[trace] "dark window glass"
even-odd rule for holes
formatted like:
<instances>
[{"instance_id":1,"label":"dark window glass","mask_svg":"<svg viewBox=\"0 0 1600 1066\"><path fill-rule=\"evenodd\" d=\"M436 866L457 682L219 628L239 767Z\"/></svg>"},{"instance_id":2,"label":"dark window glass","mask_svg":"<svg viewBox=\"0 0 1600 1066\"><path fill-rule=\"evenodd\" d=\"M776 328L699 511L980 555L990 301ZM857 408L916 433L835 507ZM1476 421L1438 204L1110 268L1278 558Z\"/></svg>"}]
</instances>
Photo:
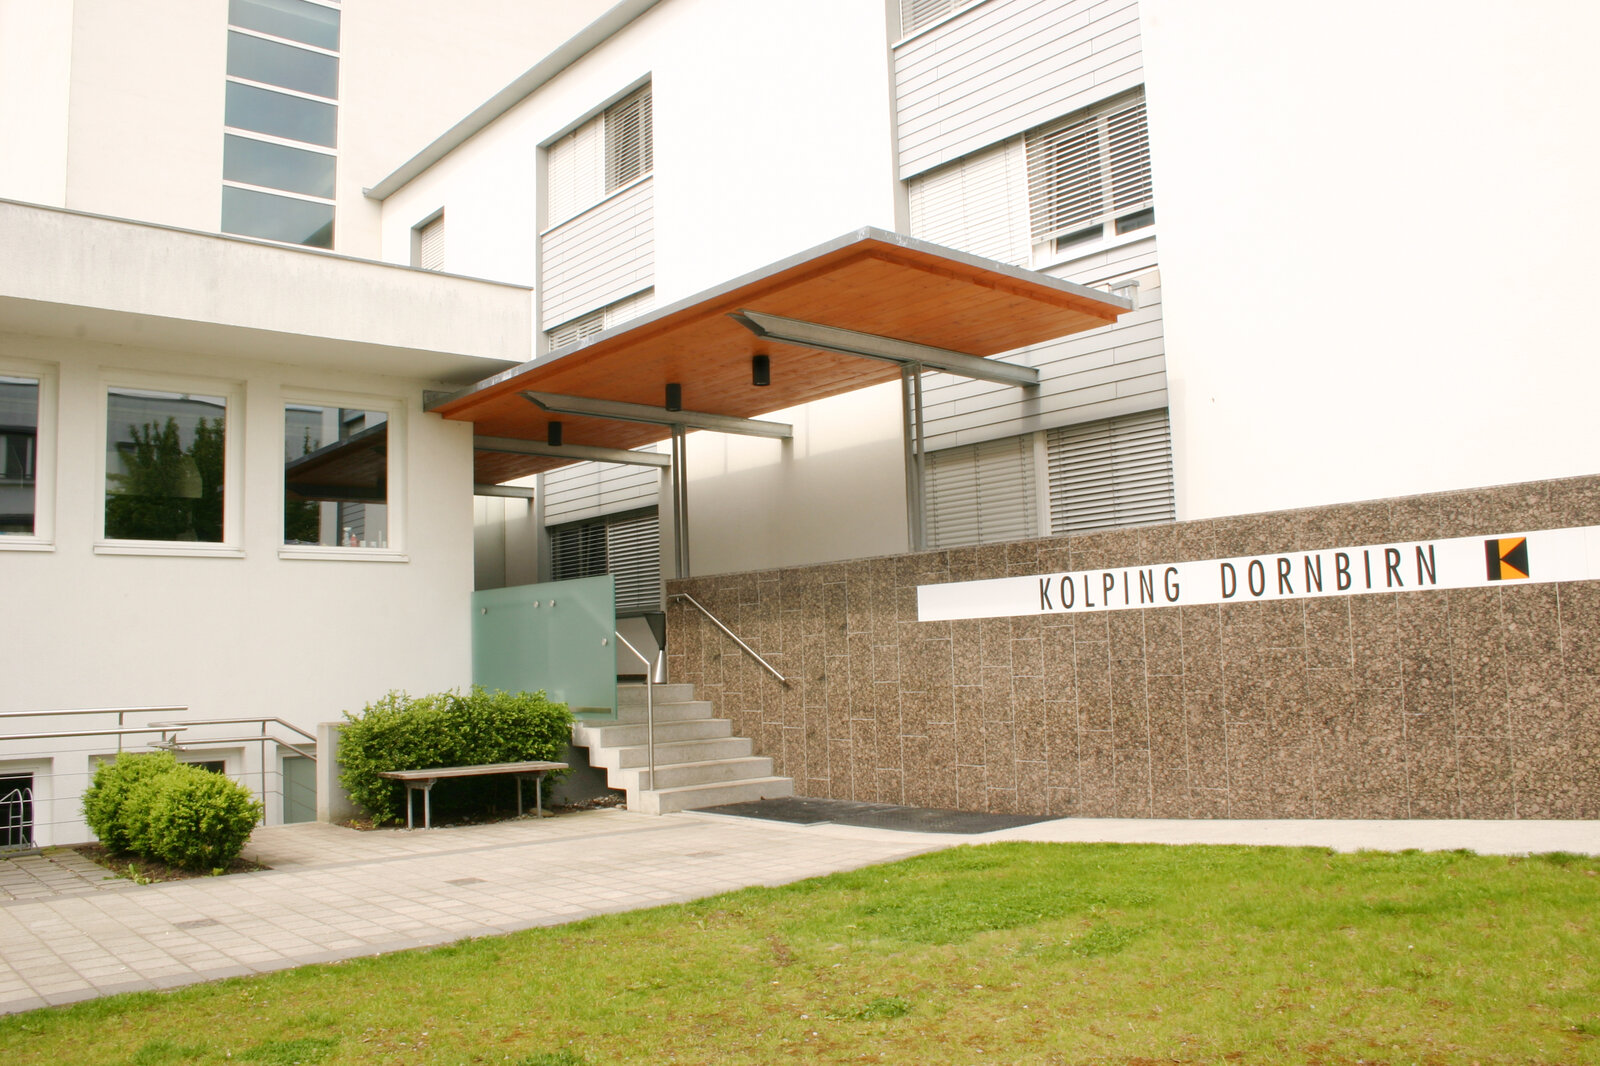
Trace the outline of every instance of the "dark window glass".
<instances>
[{"instance_id":1,"label":"dark window glass","mask_svg":"<svg viewBox=\"0 0 1600 1066\"><path fill-rule=\"evenodd\" d=\"M105 535L109 539L206 542L215 543L223 541L224 479L227 407L223 397L113 387L108 394Z\"/></svg>"},{"instance_id":2,"label":"dark window glass","mask_svg":"<svg viewBox=\"0 0 1600 1066\"><path fill-rule=\"evenodd\" d=\"M32 535L35 531L37 439L39 383L31 378L0 376L0 534Z\"/></svg>"},{"instance_id":3,"label":"dark window glass","mask_svg":"<svg viewBox=\"0 0 1600 1066\"><path fill-rule=\"evenodd\" d=\"M224 179L328 198L334 197L334 156L228 134L225 138L224 163Z\"/></svg>"},{"instance_id":4,"label":"dark window glass","mask_svg":"<svg viewBox=\"0 0 1600 1066\"><path fill-rule=\"evenodd\" d=\"M0 849L27 848L34 845L33 778L32 774L11 774L0 775Z\"/></svg>"},{"instance_id":5,"label":"dark window glass","mask_svg":"<svg viewBox=\"0 0 1600 1066\"><path fill-rule=\"evenodd\" d=\"M255 191L224 186L223 190L222 211L222 228L223 232L324 248L332 248L334 210L332 206Z\"/></svg>"},{"instance_id":6,"label":"dark window glass","mask_svg":"<svg viewBox=\"0 0 1600 1066\"><path fill-rule=\"evenodd\" d=\"M1153 207L1144 210L1120 217L1116 221L1116 231L1118 235L1154 225L1155 221L1155 211Z\"/></svg>"},{"instance_id":7,"label":"dark window glass","mask_svg":"<svg viewBox=\"0 0 1600 1066\"><path fill-rule=\"evenodd\" d=\"M337 97L339 59L290 45L261 39L237 32L229 32L227 74L271 85L278 85L332 99Z\"/></svg>"},{"instance_id":8,"label":"dark window glass","mask_svg":"<svg viewBox=\"0 0 1600 1066\"><path fill-rule=\"evenodd\" d=\"M388 429L386 412L295 404L285 407L284 464L284 543L292 545L385 548L389 547L387 519Z\"/></svg>"},{"instance_id":9,"label":"dark window glass","mask_svg":"<svg viewBox=\"0 0 1600 1066\"><path fill-rule=\"evenodd\" d=\"M339 12L300 0L229 0L229 20L231 24L332 50L339 49Z\"/></svg>"},{"instance_id":10,"label":"dark window glass","mask_svg":"<svg viewBox=\"0 0 1600 1066\"><path fill-rule=\"evenodd\" d=\"M336 146L337 108L333 105L230 81L227 85L225 122L227 126L254 131L328 147Z\"/></svg>"}]
</instances>

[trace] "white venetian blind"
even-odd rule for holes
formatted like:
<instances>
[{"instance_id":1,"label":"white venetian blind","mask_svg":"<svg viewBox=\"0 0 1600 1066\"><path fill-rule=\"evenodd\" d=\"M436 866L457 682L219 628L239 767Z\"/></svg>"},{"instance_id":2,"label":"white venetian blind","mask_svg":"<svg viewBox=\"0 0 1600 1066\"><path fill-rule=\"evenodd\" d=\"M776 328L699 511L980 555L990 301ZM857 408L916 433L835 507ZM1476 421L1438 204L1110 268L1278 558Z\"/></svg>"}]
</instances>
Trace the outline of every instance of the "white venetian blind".
<instances>
[{"instance_id":1,"label":"white venetian blind","mask_svg":"<svg viewBox=\"0 0 1600 1066\"><path fill-rule=\"evenodd\" d=\"M1174 520L1175 510L1168 411L1163 409L1052 430L1047 437L1051 532L1058 534Z\"/></svg>"},{"instance_id":2,"label":"white venetian blind","mask_svg":"<svg viewBox=\"0 0 1600 1066\"><path fill-rule=\"evenodd\" d=\"M605 309L601 308L585 314L555 327L547 332L550 350L565 348L602 332L605 328Z\"/></svg>"},{"instance_id":3,"label":"white venetian blind","mask_svg":"<svg viewBox=\"0 0 1600 1066\"><path fill-rule=\"evenodd\" d=\"M929 546L934 548L977 543L1026 539L1037 535L1036 504L1034 488L1033 435L1028 434L928 453L926 485L926 513Z\"/></svg>"},{"instance_id":4,"label":"white venetian blind","mask_svg":"<svg viewBox=\"0 0 1600 1066\"><path fill-rule=\"evenodd\" d=\"M1027 175L1026 158L1021 138L1014 138L914 178L908 185L911 235L1001 262L1024 265L1030 260L1031 242L1027 209Z\"/></svg>"},{"instance_id":5,"label":"white venetian blind","mask_svg":"<svg viewBox=\"0 0 1600 1066\"><path fill-rule=\"evenodd\" d=\"M1151 205L1153 195L1143 92L1135 100L1124 100L1093 114L1036 130L1026 134L1027 164L1033 240L1040 241Z\"/></svg>"},{"instance_id":6,"label":"white venetian blind","mask_svg":"<svg viewBox=\"0 0 1600 1066\"><path fill-rule=\"evenodd\" d=\"M955 11L959 7L964 6L971 0L901 0L900 9L903 36L909 35Z\"/></svg>"},{"instance_id":7,"label":"white venetian blind","mask_svg":"<svg viewBox=\"0 0 1600 1066\"><path fill-rule=\"evenodd\" d=\"M660 609L659 519L655 510L602 518L551 529L552 575L555 581L612 574L616 585L616 606L618 610Z\"/></svg>"},{"instance_id":8,"label":"white venetian blind","mask_svg":"<svg viewBox=\"0 0 1600 1066\"><path fill-rule=\"evenodd\" d=\"M547 224L553 226L570 218L601 199L605 193L605 151L604 118L601 114L550 145L547 158Z\"/></svg>"},{"instance_id":9,"label":"white venetian blind","mask_svg":"<svg viewBox=\"0 0 1600 1066\"><path fill-rule=\"evenodd\" d=\"M442 270L444 265L444 218L443 213L418 229L417 245L418 252L416 265L426 270Z\"/></svg>"},{"instance_id":10,"label":"white venetian blind","mask_svg":"<svg viewBox=\"0 0 1600 1066\"><path fill-rule=\"evenodd\" d=\"M609 193L653 170L652 100L650 87L646 86L608 109L604 115L606 150L605 192Z\"/></svg>"}]
</instances>

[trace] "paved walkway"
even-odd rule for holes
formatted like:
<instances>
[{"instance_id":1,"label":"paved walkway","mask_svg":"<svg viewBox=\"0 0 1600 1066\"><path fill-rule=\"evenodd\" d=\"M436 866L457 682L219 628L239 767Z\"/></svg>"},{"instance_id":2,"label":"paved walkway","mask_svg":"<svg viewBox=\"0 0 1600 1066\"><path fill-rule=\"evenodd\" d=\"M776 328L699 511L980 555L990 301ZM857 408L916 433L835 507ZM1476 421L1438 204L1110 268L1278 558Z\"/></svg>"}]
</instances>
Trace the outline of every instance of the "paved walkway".
<instances>
[{"instance_id":1,"label":"paved walkway","mask_svg":"<svg viewBox=\"0 0 1600 1066\"><path fill-rule=\"evenodd\" d=\"M1565 850L1600 854L1600 822L1222 822L1068 819L978 835L927 834L826 824L806 826L702 814L652 817L610 809L447 830L362 832L315 822L257 830L245 854L272 867L271 871L142 886L78 868L71 857L65 873L46 870L56 855L0 859L0 1004L2 1014L133 990L155 989L574 921L587 916L688 900L750 885L783 883L965 843L1017 840L1320 845L1339 848L1467 847L1485 853Z\"/></svg>"}]
</instances>

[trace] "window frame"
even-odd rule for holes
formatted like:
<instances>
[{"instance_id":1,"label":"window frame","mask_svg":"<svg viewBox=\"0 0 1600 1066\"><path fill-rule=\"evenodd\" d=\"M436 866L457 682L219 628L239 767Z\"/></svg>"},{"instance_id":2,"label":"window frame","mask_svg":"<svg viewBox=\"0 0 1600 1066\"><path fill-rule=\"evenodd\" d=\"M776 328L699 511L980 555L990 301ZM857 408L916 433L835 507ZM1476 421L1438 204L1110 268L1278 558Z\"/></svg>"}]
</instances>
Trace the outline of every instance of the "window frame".
<instances>
[{"instance_id":1,"label":"window frame","mask_svg":"<svg viewBox=\"0 0 1600 1066\"><path fill-rule=\"evenodd\" d=\"M280 560L408 563L411 559L405 548L406 419L407 403L401 398L292 387L281 390L277 403L274 475L273 535ZM383 412L388 428L387 450L386 515L388 548L292 545L283 542L285 515L284 466L281 451L287 425L285 411L291 405Z\"/></svg>"},{"instance_id":2,"label":"window frame","mask_svg":"<svg viewBox=\"0 0 1600 1066\"><path fill-rule=\"evenodd\" d=\"M0 350L0 375L35 379L38 384L34 461L34 525L32 534L0 534L0 551L51 551L55 550L56 470L58 446L58 408L59 368L54 364L12 357Z\"/></svg>"},{"instance_id":3,"label":"window frame","mask_svg":"<svg viewBox=\"0 0 1600 1066\"><path fill-rule=\"evenodd\" d=\"M244 516L245 472L244 467L245 387L242 381L142 371L106 369L98 377L98 430L94 490L99 524L92 551L99 555L124 555L244 558ZM173 541L111 538L105 533L106 493L108 471L110 390L117 388L223 397L225 408L223 480L223 540L216 542Z\"/></svg>"},{"instance_id":4,"label":"window frame","mask_svg":"<svg viewBox=\"0 0 1600 1066\"><path fill-rule=\"evenodd\" d=\"M1144 109L1148 98L1142 85L1025 131L1020 137L1024 156L1025 206L1029 221L1030 258L1035 270L1073 262L1092 255L1156 236L1158 221L1156 197L1152 180L1148 195L1133 204L1100 213L1095 220L1084 220L1083 224L1066 233L1053 233L1041 239L1034 237L1032 220L1036 209L1032 140L1092 122L1104 126L1111 115L1137 105ZM1117 225L1121 220L1149 212L1151 223L1125 232L1118 232ZM1059 243L1062 238L1098 228L1099 234L1062 248ZM1140 121L1144 124L1143 148L1146 170L1150 169L1147 111ZM1112 174L1108 159L1103 159L1098 170L1103 188Z\"/></svg>"}]
</instances>

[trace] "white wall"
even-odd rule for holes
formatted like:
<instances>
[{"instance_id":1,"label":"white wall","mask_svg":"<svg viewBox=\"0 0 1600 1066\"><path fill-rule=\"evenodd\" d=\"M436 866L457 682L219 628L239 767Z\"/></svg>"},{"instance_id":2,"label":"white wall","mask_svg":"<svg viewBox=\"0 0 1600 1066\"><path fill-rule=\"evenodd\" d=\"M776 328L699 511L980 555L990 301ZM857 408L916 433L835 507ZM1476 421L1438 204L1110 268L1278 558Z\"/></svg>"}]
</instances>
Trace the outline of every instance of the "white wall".
<instances>
[{"instance_id":1,"label":"white wall","mask_svg":"<svg viewBox=\"0 0 1600 1066\"><path fill-rule=\"evenodd\" d=\"M1180 518L1195 518L1579 474L1600 469L1592 409L1600 384L1589 303L1600 224L1596 182L1600 87L1593 74L1593 42L1600 38L1600 7L1577 0L1546 0L1514 5L1438 0L1401 4L1364 0L1338 10L1260 0L1141 0L1151 134L1159 202L1168 363Z\"/></svg>"},{"instance_id":2,"label":"white wall","mask_svg":"<svg viewBox=\"0 0 1600 1066\"><path fill-rule=\"evenodd\" d=\"M72 34L74 0L40 3L35 0L0 0L0 144L7 147L0 155L0 197L61 206L65 205Z\"/></svg>"},{"instance_id":3,"label":"white wall","mask_svg":"<svg viewBox=\"0 0 1600 1066\"><path fill-rule=\"evenodd\" d=\"M696 432L688 435L688 507L692 573L724 573L900 553L908 550L899 387L895 382L767 415L770 420L793 423L794 437L787 441ZM669 540L669 519L663 515L663 541Z\"/></svg>"},{"instance_id":4,"label":"white wall","mask_svg":"<svg viewBox=\"0 0 1600 1066\"><path fill-rule=\"evenodd\" d=\"M43 364L59 374L59 419L56 440L54 546L48 551L14 551L0 537L0 585L13 608L0 613L0 644L4 676L0 711L177 703L193 717L278 716L310 730L395 688L424 693L470 683L469 609L473 578L470 427L421 413L420 383L413 380L244 360L225 360L58 339L0 335L0 357ZM243 388L244 408L230 414L229 435L243 453L243 479L227 491L243 493L242 557L180 557L96 552L105 498L97 471L106 431L101 397L107 380L127 371L171 375L200 389L235 383ZM404 409L403 485L391 487L391 512L404 560L281 558L284 395L393 400ZM0 763L16 756L15 744L0 747Z\"/></svg>"},{"instance_id":5,"label":"white wall","mask_svg":"<svg viewBox=\"0 0 1600 1066\"><path fill-rule=\"evenodd\" d=\"M384 202L383 258L395 262L409 261L411 228L442 207L446 218L446 270L525 284L535 280L540 190L537 183L539 148L646 77L653 81L656 305L668 303L864 225L893 226L896 188L890 144L888 63L881 6L845 0L779 7L729 0L672 0L647 12Z\"/></svg>"}]
</instances>

